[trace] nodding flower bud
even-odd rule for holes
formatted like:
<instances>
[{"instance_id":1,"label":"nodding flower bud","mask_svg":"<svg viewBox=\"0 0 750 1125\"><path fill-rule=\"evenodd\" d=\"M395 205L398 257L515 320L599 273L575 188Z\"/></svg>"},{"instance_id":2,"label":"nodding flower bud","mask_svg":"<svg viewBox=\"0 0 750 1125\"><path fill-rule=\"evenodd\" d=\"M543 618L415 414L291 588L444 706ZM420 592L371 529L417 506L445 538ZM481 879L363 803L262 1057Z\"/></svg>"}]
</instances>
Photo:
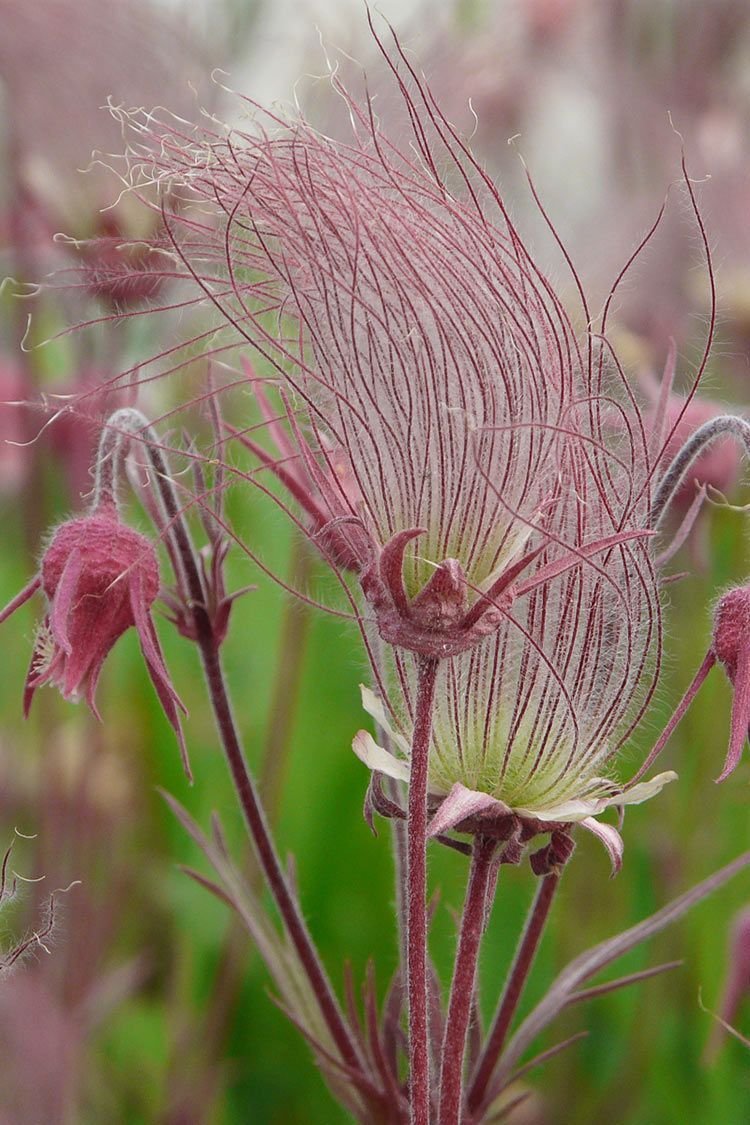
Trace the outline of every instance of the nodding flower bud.
<instances>
[{"instance_id":1,"label":"nodding flower bud","mask_svg":"<svg viewBox=\"0 0 750 1125\"><path fill-rule=\"evenodd\" d=\"M114 478L118 473L123 448L112 449L110 436L105 429L97 463L97 496L90 514L64 522L53 535L43 555L38 574L0 613L1 623L39 589L47 598L47 611L39 627L24 690L24 713L28 714L36 689L47 682L57 687L66 699L84 699L99 718L94 698L103 663L117 640L133 625L136 629L147 668L165 713L178 738L186 771L190 775L178 713L185 710L169 678L150 612L160 588L159 566L155 547L147 537L124 524L120 518L114 494Z\"/></svg>"},{"instance_id":2,"label":"nodding flower bud","mask_svg":"<svg viewBox=\"0 0 750 1125\"><path fill-rule=\"evenodd\" d=\"M730 744L722 773L717 780L722 781L731 774L738 765L750 723L750 585L732 589L720 599L715 612L712 650L716 659L723 665L734 691L731 716Z\"/></svg>"},{"instance_id":3,"label":"nodding flower bud","mask_svg":"<svg viewBox=\"0 0 750 1125\"><path fill-rule=\"evenodd\" d=\"M36 687L46 681L55 684L67 699L84 696L93 710L96 685L103 662L113 645L130 626L136 625L145 640L151 635L146 620L159 588L158 564L153 546L144 536L121 524L113 509L66 522L55 533L41 563L41 587L48 600L49 611L39 632L26 686L25 707L27 712Z\"/></svg>"}]
</instances>

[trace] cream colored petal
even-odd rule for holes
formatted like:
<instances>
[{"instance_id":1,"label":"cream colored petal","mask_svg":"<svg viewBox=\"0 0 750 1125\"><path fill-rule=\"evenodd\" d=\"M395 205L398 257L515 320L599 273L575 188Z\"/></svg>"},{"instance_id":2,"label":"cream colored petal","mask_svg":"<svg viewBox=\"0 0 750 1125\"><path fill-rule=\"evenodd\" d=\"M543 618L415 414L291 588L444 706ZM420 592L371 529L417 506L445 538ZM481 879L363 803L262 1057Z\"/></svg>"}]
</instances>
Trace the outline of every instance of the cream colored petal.
<instances>
[{"instance_id":1,"label":"cream colored petal","mask_svg":"<svg viewBox=\"0 0 750 1125\"><path fill-rule=\"evenodd\" d=\"M658 794L666 784L677 779L678 775L673 771L665 771L648 781L639 783L619 794L608 799L604 802L605 806L632 804L639 804Z\"/></svg>"},{"instance_id":2,"label":"cream colored petal","mask_svg":"<svg viewBox=\"0 0 750 1125\"><path fill-rule=\"evenodd\" d=\"M353 740L352 747L357 757L370 769L384 774L397 780L408 782L410 774L409 764L396 758L382 747L377 744L368 732L360 730Z\"/></svg>"},{"instance_id":3,"label":"cream colored petal","mask_svg":"<svg viewBox=\"0 0 750 1125\"><path fill-rule=\"evenodd\" d=\"M365 685L360 685L361 697L363 709L373 718L378 725L389 737L397 748L406 756L410 757L410 745L406 738L401 734L393 730L381 699Z\"/></svg>"},{"instance_id":4,"label":"cream colored petal","mask_svg":"<svg viewBox=\"0 0 750 1125\"><path fill-rule=\"evenodd\" d=\"M520 815L546 822L569 822L578 821L602 811L606 804L601 798L593 798L588 800L580 799L573 799L556 805L541 809L525 808L515 808L514 811Z\"/></svg>"},{"instance_id":5,"label":"cream colored petal","mask_svg":"<svg viewBox=\"0 0 750 1125\"><path fill-rule=\"evenodd\" d=\"M608 797L594 796L587 798L576 798L542 809L520 808L513 810L522 815L532 817L544 822L556 821L565 822L581 822L585 818L596 815L608 807L629 804L639 804L658 794L665 785L678 777L674 771L667 771L646 782L640 783L627 790ZM597 784L606 784L606 779L597 779Z\"/></svg>"}]
</instances>

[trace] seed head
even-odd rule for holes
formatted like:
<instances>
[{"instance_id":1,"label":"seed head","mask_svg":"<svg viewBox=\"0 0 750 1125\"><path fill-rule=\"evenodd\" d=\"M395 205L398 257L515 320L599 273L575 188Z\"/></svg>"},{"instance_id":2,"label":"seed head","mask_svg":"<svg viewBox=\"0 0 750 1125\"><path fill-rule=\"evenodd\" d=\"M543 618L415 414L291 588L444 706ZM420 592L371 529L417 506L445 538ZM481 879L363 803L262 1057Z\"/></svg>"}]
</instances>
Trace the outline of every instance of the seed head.
<instances>
[{"instance_id":1,"label":"seed head","mask_svg":"<svg viewBox=\"0 0 750 1125\"><path fill-rule=\"evenodd\" d=\"M403 53L388 64L405 72L399 86L414 134L399 146L383 134L368 100L358 101L333 79L350 112L354 137L349 145L324 136L302 117L251 133L212 134L175 127L165 142L165 122L158 123L158 144L143 146L150 122L137 118L143 161L133 155L130 180L165 184L165 227L186 272L220 313L236 344L255 348L288 392L291 452L281 449L276 468L306 510L311 535L322 544L333 541L332 561L358 573L367 613L388 643L422 655L448 657L470 649L496 628L523 583L544 581L599 554L615 559L612 581L621 590L641 549L613 550L645 534L649 468L643 423L626 380L596 336L580 338L561 302L524 245L491 178L477 164ZM313 489L289 469L295 459ZM346 464L345 478L336 472L335 460ZM170 210L170 199L180 197L184 206Z\"/></svg>"}]
</instances>

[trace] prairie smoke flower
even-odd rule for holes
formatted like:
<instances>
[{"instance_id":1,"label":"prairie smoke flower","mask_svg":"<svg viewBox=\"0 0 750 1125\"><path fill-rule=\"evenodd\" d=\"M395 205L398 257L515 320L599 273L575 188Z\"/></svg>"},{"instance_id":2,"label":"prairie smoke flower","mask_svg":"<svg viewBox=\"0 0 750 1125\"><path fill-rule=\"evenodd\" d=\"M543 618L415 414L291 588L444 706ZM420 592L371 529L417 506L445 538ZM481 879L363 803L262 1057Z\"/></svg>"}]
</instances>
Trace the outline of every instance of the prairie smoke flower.
<instances>
[{"instance_id":1,"label":"prairie smoke flower","mask_svg":"<svg viewBox=\"0 0 750 1125\"><path fill-rule=\"evenodd\" d=\"M451 829L466 832L498 833L504 839L516 829L523 840L577 822L600 838L618 868L623 845L617 829L594 819L607 808L639 803L658 793L676 774L670 771L636 785L618 785L612 776L612 760L627 737L642 686L634 668L628 666L626 630L616 631L613 621L624 608L608 589L606 581L585 571L562 582L559 589L536 594L524 615L516 615L471 652L442 663L437 685L429 763L428 791L433 814L429 835L440 835ZM363 706L389 738L390 751L379 745L368 732L360 731L352 744L356 754L370 769L401 781L409 781L415 677L405 660L397 660L385 701L363 688Z\"/></svg>"},{"instance_id":2,"label":"prairie smoke flower","mask_svg":"<svg viewBox=\"0 0 750 1125\"><path fill-rule=\"evenodd\" d=\"M320 543L328 532L347 547L328 555L360 577L364 633L374 624L396 653L391 671L376 670L387 710L400 737L408 739L415 709L415 656L442 660L429 781L435 798L462 788L542 823L583 820L618 854L620 836L590 819L605 807L650 796L671 774L627 793L608 776L613 758L649 703L660 659L660 608L649 537L653 465L642 415L618 363L593 331L583 341L507 215L502 199L403 55L401 89L413 131L410 143L398 146L382 135L369 103L361 105L339 84L355 129L351 145L325 138L304 120L273 121L273 135L183 133L158 122L159 145L143 144L151 122L140 116L133 123L142 143L131 147L131 182L165 183L165 220L177 254L239 344L252 344L287 389L289 437L262 397L258 398L279 457L244 439L302 505L311 535ZM169 201L182 195L185 204L169 215ZM374 765L375 744L368 741L365 756ZM389 771L406 778L404 761Z\"/></svg>"},{"instance_id":3,"label":"prairie smoke flower","mask_svg":"<svg viewBox=\"0 0 750 1125\"><path fill-rule=\"evenodd\" d=\"M632 397L622 378L593 339L582 345L558 298L527 252L495 189L415 78L413 91L403 87L419 158L383 138L369 111L347 96L356 135L350 146L328 139L303 120L276 126L276 135L165 135L166 123L158 122L159 148L132 146L130 179L168 184L165 204L183 194L189 202L165 218L176 252L240 341L252 343L295 396L290 418L304 472L324 495L311 530L321 539L322 525L346 540L345 565L359 574L362 591L384 640L419 654L444 658L470 648L497 627L515 598L598 555L617 556L613 584L646 557L647 463L642 423L629 421L621 404ZM143 138L151 122L139 116L133 124ZM279 476L289 460L285 450L275 466ZM289 479L291 491L299 497L301 482ZM333 461L346 463L345 481ZM307 488L308 515L315 499ZM267 314L278 314L278 331Z\"/></svg>"}]
</instances>

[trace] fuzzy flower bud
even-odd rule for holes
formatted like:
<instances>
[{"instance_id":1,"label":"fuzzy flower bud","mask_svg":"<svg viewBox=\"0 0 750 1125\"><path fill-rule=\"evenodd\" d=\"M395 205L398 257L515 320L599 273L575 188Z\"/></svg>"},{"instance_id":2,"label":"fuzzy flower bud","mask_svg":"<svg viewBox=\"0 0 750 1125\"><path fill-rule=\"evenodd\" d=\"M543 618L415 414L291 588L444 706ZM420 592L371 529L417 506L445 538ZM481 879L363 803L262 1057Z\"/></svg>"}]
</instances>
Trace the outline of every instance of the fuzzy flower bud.
<instances>
[{"instance_id":1,"label":"fuzzy flower bud","mask_svg":"<svg viewBox=\"0 0 750 1125\"><path fill-rule=\"evenodd\" d=\"M35 688L46 681L55 684L66 698L84 697L93 709L95 688L103 662L116 641L130 626L139 625L143 632L142 643L151 634L145 622L159 589L158 565L153 546L145 537L120 523L115 513L111 510L67 522L56 531L41 563L41 587L47 598L49 611L39 632L26 688L25 707L28 711Z\"/></svg>"},{"instance_id":2,"label":"fuzzy flower bud","mask_svg":"<svg viewBox=\"0 0 750 1125\"><path fill-rule=\"evenodd\" d=\"M47 599L47 611L38 631L24 690L24 714L28 714L36 689L47 682L57 687L66 699L84 699L98 718L95 695L102 666L114 644L131 626L136 629L147 668L167 718L177 734L188 774L187 760L178 711L185 710L170 680L150 613L160 589L159 565L153 542L121 521L114 496L114 478L119 468L121 448L112 449L106 430L99 452L97 498L90 514L67 521L57 529L44 553L38 574L0 614L0 623L40 589Z\"/></svg>"}]
</instances>

